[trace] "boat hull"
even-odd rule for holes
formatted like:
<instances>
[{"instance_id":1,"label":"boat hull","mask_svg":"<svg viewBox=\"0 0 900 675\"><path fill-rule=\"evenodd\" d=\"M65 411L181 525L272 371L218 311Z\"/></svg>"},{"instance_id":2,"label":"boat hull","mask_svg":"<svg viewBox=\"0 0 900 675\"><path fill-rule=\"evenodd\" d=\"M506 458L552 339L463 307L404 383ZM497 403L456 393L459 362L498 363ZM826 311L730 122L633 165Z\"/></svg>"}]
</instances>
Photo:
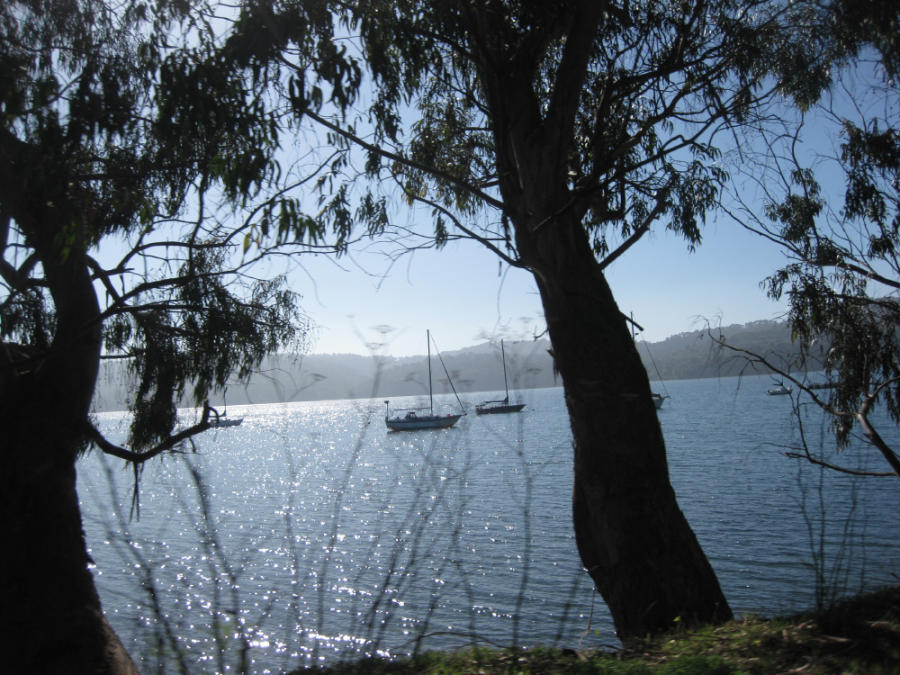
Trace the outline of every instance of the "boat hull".
<instances>
[{"instance_id":1,"label":"boat hull","mask_svg":"<svg viewBox=\"0 0 900 675\"><path fill-rule=\"evenodd\" d=\"M396 431L441 428L445 428L452 427L463 415L459 415L433 416L428 415L424 416L419 416L412 419L402 418L385 418L385 422L388 429Z\"/></svg>"},{"instance_id":2,"label":"boat hull","mask_svg":"<svg viewBox=\"0 0 900 675\"><path fill-rule=\"evenodd\" d=\"M490 406L480 407L482 406L476 406L476 413L480 415L487 414L502 414L519 412L523 410L526 404L514 404L510 405Z\"/></svg>"},{"instance_id":3,"label":"boat hull","mask_svg":"<svg viewBox=\"0 0 900 675\"><path fill-rule=\"evenodd\" d=\"M221 419L217 421L210 421L211 428L218 428L239 426L242 422L244 418L239 418L235 419Z\"/></svg>"}]
</instances>

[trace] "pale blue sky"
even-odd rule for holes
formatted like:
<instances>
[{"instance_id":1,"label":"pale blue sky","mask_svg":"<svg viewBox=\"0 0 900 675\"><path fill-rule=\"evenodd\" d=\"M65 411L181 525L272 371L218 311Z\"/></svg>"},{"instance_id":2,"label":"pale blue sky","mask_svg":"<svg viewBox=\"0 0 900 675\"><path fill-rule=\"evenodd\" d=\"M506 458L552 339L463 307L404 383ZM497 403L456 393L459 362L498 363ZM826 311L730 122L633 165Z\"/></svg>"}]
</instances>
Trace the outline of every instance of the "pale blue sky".
<instances>
[{"instance_id":1,"label":"pale blue sky","mask_svg":"<svg viewBox=\"0 0 900 675\"><path fill-rule=\"evenodd\" d=\"M489 335L525 340L545 329L540 301L531 273L504 267L501 276L497 257L473 241L449 243L442 251L421 251L396 263L384 280L361 271L361 266L374 275L385 270L384 259L371 252L358 252L337 262L325 256L302 255L289 262L304 269L290 272L291 288L303 296L302 307L316 325L312 353L371 353L373 349L394 356L425 354L425 330L429 328L442 352L478 345ZM787 304L770 300L759 284L786 262L780 247L747 231L724 214L712 215L703 230L703 241L695 253L689 253L685 241L659 226L607 270L607 276L622 313L633 313L635 321L644 327L643 338L651 342L704 327L704 319L718 325L742 324L757 320L783 318ZM810 166L824 155L834 155L837 130L834 124L810 115L803 133L807 141L801 159ZM837 171L823 193L841 196L842 175ZM259 271L261 275L283 273L283 258ZM750 198L755 214L763 213L762 197ZM120 255L120 251L105 242L103 257ZM409 217L399 205L393 215L402 221ZM424 220L416 224L424 232L431 226Z\"/></svg>"},{"instance_id":2,"label":"pale blue sky","mask_svg":"<svg viewBox=\"0 0 900 675\"><path fill-rule=\"evenodd\" d=\"M507 337L544 331L542 308L532 276L527 272L511 268L503 279L498 274L498 257L471 241L448 245L443 251L420 252L396 265L378 289L376 280L344 263L345 272L323 258L303 262L315 283L297 273L292 275L293 289L304 295L303 308L318 325L314 353L368 353L367 343L388 340L386 352L397 357L425 353L425 330L430 328L441 350L448 351L480 344L483 334L508 329ZM777 318L784 314L784 303L771 302L758 284L784 262L779 248L722 217L706 226L703 244L691 255L683 240L664 232L647 237L612 266L607 276L622 311L630 314L645 328L644 337L651 342L701 327L698 317L730 324ZM356 259L376 270L380 262L362 254ZM379 330L383 325L395 329L384 337Z\"/></svg>"},{"instance_id":3,"label":"pale blue sky","mask_svg":"<svg viewBox=\"0 0 900 675\"><path fill-rule=\"evenodd\" d=\"M508 339L543 331L542 308L531 274L512 268L502 279L498 274L498 257L473 242L458 242L440 251L418 252L415 257L397 264L378 289L378 281L345 265L346 272L321 259L304 263L316 282L293 274L294 289L304 295L303 307L318 326L313 353L370 353L367 344L385 340L378 327L391 326L384 352L398 357L425 353L425 329L430 329L440 348L445 352L479 344L485 333L496 334L506 326ZM664 229L661 224L610 268L606 274L621 310L645 328L643 338L651 342L704 327L704 319L725 325L784 318L787 303L769 299L759 283L786 263L782 249L720 214L711 216L703 230L703 241L695 253L689 253L685 241ZM885 96L878 66L864 61L841 74L833 95L822 102L832 113L817 109L807 114L796 156L806 167L814 167L825 197L833 197L832 209L839 211L842 202L844 176L833 161L840 141L835 113L860 122L861 117L884 114ZM763 196L738 174L746 167L733 155L729 169L755 214L763 215ZM380 269L377 258L359 255L358 262L373 271ZM788 106L781 112L788 117L797 113Z\"/></svg>"}]
</instances>

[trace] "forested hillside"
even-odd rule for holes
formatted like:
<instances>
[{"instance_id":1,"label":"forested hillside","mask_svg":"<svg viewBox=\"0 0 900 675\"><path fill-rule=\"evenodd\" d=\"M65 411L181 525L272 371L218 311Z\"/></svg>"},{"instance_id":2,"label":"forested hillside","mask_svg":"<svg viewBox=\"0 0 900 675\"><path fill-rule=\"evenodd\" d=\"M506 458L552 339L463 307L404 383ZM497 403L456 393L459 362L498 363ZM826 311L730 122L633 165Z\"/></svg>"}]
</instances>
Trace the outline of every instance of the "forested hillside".
<instances>
[{"instance_id":1,"label":"forested hillside","mask_svg":"<svg viewBox=\"0 0 900 675\"><path fill-rule=\"evenodd\" d=\"M672 336L661 342L653 343L639 343L639 352L652 380L672 380L735 376L745 372L759 373L768 371L758 369L749 371L746 359L738 352L721 349L703 329ZM792 342L788 323L762 320L742 325L732 325L711 330L714 337L722 336L728 345L764 356L773 364L786 367L787 363L795 359L799 350Z\"/></svg>"},{"instance_id":2,"label":"forested hillside","mask_svg":"<svg viewBox=\"0 0 900 675\"><path fill-rule=\"evenodd\" d=\"M282 402L428 395L427 367L424 355L411 357L367 356L348 354L315 354L301 357L282 357L268 360L248 386L228 390L227 402L234 405ZM657 343L637 342L637 348L652 380L668 380L737 376L748 366L740 354L721 350L704 331L698 330L672 336ZM452 393L444 365L459 394L504 390L503 371L499 343L486 343L474 347L432 356L434 393ZM561 382L554 378L548 340L505 342L510 392L527 389L561 386ZM764 355L773 355L778 364L796 356L797 350L791 342L788 324L771 321L758 321L744 325L732 325L713 331L724 336L728 344ZM120 410L124 379L121 366L108 366L99 388L98 410Z\"/></svg>"}]
</instances>

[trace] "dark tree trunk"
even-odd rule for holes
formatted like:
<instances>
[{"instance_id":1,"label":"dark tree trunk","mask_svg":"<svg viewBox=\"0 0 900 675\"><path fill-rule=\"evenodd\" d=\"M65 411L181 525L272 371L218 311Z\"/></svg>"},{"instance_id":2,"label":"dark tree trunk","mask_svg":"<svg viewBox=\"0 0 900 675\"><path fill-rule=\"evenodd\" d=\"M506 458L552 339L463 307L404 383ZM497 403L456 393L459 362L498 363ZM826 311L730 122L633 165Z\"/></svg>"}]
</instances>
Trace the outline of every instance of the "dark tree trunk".
<instances>
[{"instance_id":1,"label":"dark tree trunk","mask_svg":"<svg viewBox=\"0 0 900 675\"><path fill-rule=\"evenodd\" d=\"M0 606L4 660L9 673L86 674L107 673L124 674L137 672L127 653L104 618L90 569L76 489L75 450L71 430L52 415L60 408L36 409L33 404L42 398L38 391L21 392L13 408L4 407L3 424L7 434L0 480L0 518L4 525L4 552L0 566Z\"/></svg>"},{"instance_id":2,"label":"dark tree trunk","mask_svg":"<svg viewBox=\"0 0 900 675\"><path fill-rule=\"evenodd\" d=\"M54 245L43 262L57 311L54 342L46 358L18 368L9 362L2 364L5 376L0 383L0 425L4 439L0 477L0 518L4 532L4 552L0 560L0 632L3 636L3 663L8 672L20 674L137 674L137 669L104 617L92 576L76 490L76 461L84 434L86 420L97 377L99 358L99 324L91 324L98 314L96 296L81 255L72 249L61 256Z\"/></svg>"},{"instance_id":3,"label":"dark tree trunk","mask_svg":"<svg viewBox=\"0 0 900 675\"><path fill-rule=\"evenodd\" d=\"M620 639L639 637L689 624L726 621L732 615L715 574L678 505L669 480L665 445L646 374L629 331L593 252L583 221L591 204L591 186L571 184L569 158L577 144L574 127L587 77L588 61L603 20L604 4L590 0L571 2L571 17L557 27L565 37L562 59L552 77L552 95L547 103L535 88L548 74L536 70L543 57L543 44L532 41L518 50L506 50L502 39L482 34L481 74L496 147L498 185L507 217L513 224L520 261L533 272L539 288L557 367L562 377L574 440L573 518L577 544L584 565L608 605ZM595 147L599 167L605 151L615 155L621 147Z\"/></svg>"},{"instance_id":4,"label":"dark tree trunk","mask_svg":"<svg viewBox=\"0 0 900 675\"><path fill-rule=\"evenodd\" d=\"M520 252L535 274L543 302L557 366L562 377L574 438L574 472L573 517L578 548L584 565L610 609L619 636L624 639L669 630L681 625L722 622L732 616L715 574L678 505L669 480L665 444L652 400L649 380L636 349L627 324L592 253L582 224L573 218L556 217L550 227L524 232L517 228Z\"/></svg>"}]
</instances>

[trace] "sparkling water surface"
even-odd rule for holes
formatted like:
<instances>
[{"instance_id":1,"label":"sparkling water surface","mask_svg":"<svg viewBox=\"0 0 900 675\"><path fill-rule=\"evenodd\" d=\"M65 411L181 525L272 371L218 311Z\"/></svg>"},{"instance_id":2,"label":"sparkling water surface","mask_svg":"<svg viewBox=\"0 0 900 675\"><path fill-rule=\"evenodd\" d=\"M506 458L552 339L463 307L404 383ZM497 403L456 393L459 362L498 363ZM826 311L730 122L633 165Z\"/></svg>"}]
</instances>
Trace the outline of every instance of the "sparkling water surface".
<instances>
[{"instance_id":1,"label":"sparkling water surface","mask_svg":"<svg viewBox=\"0 0 900 675\"><path fill-rule=\"evenodd\" d=\"M97 582L108 618L145 672L239 672L242 657L249 673L274 673L354 654L401 655L420 649L447 649L475 643L594 647L617 644L609 614L580 565L571 525L572 445L562 388L523 391L524 413L464 417L454 429L387 432L382 400L335 401L232 407L228 416L245 418L241 426L204 433L184 454L153 460L143 467L136 500L133 474L118 460L93 452L79 462L79 491ZM899 581L900 551L893 526L900 481L887 478L858 478L827 472L782 456L799 437L789 397L766 397L770 378L676 381L665 385L671 397L659 412L667 444L671 478L679 499L736 613L776 614L809 608L816 603L816 571L827 587L853 591ZM809 414L803 428L813 448L830 448L820 415ZM99 423L110 439L125 442L123 415L101 414ZM449 411L453 396L436 396L436 409ZM870 469L884 470L873 450ZM414 405L414 399L397 399L391 404ZM896 428L890 426L890 440L900 441ZM485 398L471 394L467 407Z\"/></svg>"}]
</instances>

